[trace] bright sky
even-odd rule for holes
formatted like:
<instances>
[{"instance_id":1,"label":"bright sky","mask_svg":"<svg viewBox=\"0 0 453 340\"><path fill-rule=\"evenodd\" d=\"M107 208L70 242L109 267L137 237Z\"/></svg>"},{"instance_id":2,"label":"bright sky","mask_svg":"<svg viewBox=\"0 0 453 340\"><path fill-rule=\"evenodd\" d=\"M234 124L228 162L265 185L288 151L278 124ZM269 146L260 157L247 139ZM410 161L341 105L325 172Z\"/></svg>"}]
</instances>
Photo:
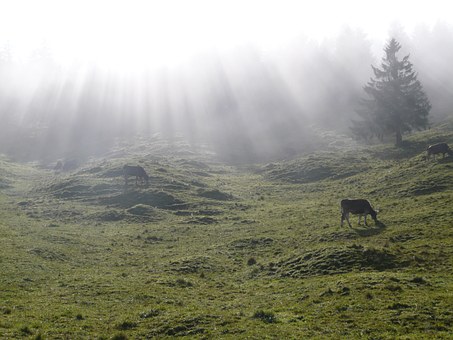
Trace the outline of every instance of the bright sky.
<instances>
[{"instance_id":1,"label":"bright sky","mask_svg":"<svg viewBox=\"0 0 453 340\"><path fill-rule=\"evenodd\" d=\"M140 67L176 63L204 50L214 47L218 49L229 48L246 43L253 43L262 48L273 48L292 40L301 35L317 40L334 36L342 26L361 27L370 39L386 40L390 24L398 21L410 32L417 24L424 23L432 27L438 20L453 24L453 3L448 0L413 1L407 0L382 0L378 1L356 0L298 0L95 0L0 0L0 48L7 43L19 58L25 58L35 49L44 45L52 49L54 58L64 64L77 60L105 65L114 68Z\"/></svg>"}]
</instances>

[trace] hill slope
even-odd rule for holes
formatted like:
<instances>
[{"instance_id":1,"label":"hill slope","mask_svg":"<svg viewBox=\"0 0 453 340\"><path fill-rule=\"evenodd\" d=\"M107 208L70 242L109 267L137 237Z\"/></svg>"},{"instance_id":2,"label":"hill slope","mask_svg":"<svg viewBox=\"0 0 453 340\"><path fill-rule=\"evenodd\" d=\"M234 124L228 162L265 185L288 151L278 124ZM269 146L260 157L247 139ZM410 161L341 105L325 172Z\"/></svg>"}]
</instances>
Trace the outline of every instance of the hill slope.
<instances>
[{"instance_id":1,"label":"hill slope","mask_svg":"<svg viewBox=\"0 0 453 340\"><path fill-rule=\"evenodd\" d=\"M171 145L154 140L124 145L101 159L93 160L74 171L60 174L29 164L15 164L3 158L0 162L0 237L2 246L0 288L0 334L5 338L150 338L154 337L233 338L307 338L421 338L446 337L452 332L453 246L453 157L427 162L423 156L426 145L442 139L453 145L453 127L448 124L410 137L402 149L380 146L352 149L344 145L294 160L245 169L223 165L204 149L194 150L179 142ZM359 225L352 219L353 228L340 227L339 201L346 197L366 197L378 208L380 224ZM150 174L150 185L124 185L120 170L123 164L141 164Z\"/></svg>"}]
</instances>

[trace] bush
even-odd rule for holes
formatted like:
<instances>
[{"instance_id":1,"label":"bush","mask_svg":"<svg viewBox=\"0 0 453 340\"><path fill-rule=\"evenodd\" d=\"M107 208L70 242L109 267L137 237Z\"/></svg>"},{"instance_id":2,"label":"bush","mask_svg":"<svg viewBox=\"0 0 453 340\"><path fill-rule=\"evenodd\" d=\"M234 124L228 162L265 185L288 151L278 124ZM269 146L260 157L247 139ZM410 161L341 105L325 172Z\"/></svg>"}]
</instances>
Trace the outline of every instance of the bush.
<instances>
[{"instance_id":1,"label":"bush","mask_svg":"<svg viewBox=\"0 0 453 340\"><path fill-rule=\"evenodd\" d=\"M260 310L256 312L255 312L253 316L254 319L259 319L264 322L267 323L276 323L277 321L276 317L273 312L269 312L261 310Z\"/></svg>"},{"instance_id":2,"label":"bush","mask_svg":"<svg viewBox=\"0 0 453 340\"><path fill-rule=\"evenodd\" d=\"M257 262L255 258L252 257L248 259L247 264L247 265L251 266L256 264Z\"/></svg>"},{"instance_id":3,"label":"bush","mask_svg":"<svg viewBox=\"0 0 453 340\"><path fill-rule=\"evenodd\" d=\"M123 322L117 326L117 329L122 330L127 330L135 328L138 325L134 322L129 321L125 321Z\"/></svg>"}]
</instances>

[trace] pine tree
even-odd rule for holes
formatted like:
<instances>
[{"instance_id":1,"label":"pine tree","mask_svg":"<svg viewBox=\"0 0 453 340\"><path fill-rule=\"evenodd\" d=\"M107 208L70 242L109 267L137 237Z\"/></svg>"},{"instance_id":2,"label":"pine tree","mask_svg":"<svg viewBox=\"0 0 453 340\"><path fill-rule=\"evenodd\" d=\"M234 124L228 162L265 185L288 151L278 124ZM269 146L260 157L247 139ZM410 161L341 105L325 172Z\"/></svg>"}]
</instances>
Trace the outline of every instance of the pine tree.
<instances>
[{"instance_id":1,"label":"pine tree","mask_svg":"<svg viewBox=\"0 0 453 340\"><path fill-rule=\"evenodd\" d=\"M409 132L413 129L422 129L428 126L428 116L431 106L427 97L409 59L409 54L400 61L396 55L402 46L395 39L391 40L385 48L385 55L382 60L381 68L372 66L374 75L364 88L367 97L362 99L360 109L356 110L362 120L353 121L353 132L360 137L376 137L382 140L385 135L392 134L396 137L396 145L401 145L403 133Z\"/></svg>"}]
</instances>

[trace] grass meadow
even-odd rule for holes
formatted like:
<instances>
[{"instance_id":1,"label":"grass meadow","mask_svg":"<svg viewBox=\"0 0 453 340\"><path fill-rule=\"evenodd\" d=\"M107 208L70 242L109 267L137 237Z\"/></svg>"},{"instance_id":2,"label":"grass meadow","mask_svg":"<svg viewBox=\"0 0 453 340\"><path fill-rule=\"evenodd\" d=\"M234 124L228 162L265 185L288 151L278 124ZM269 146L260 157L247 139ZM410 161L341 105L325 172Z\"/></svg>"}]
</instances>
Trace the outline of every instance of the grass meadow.
<instances>
[{"instance_id":1,"label":"grass meadow","mask_svg":"<svg viewBox=\"0 0 453 340\"><path fill-rule=\"evenodd\" d=\"M221 163L205 148L194 149L180 140L170 144L157 140L142 140L133 145L121 145L105 156L89 160L73 171L57 173L48 165L17 163L5 157L0 158L0 339L136 339L159 338L230 339L328 339L450 339L453 328L453 156L427 161L425 155L427 145L444 140L453 146L453 123L447 122L430 130L410 135L400 149L390 145L358 146L344 139L319 152L269 164L231 165ZM351 218L352 228L340 225L340 199L349 198L368 198L378 212L378 225L369 217L368 226L358 225L356 217ZM150 175L149 185L130 183L126 188L120 170L124 164L140 164Z\"/></svg>"}]
</instances>

